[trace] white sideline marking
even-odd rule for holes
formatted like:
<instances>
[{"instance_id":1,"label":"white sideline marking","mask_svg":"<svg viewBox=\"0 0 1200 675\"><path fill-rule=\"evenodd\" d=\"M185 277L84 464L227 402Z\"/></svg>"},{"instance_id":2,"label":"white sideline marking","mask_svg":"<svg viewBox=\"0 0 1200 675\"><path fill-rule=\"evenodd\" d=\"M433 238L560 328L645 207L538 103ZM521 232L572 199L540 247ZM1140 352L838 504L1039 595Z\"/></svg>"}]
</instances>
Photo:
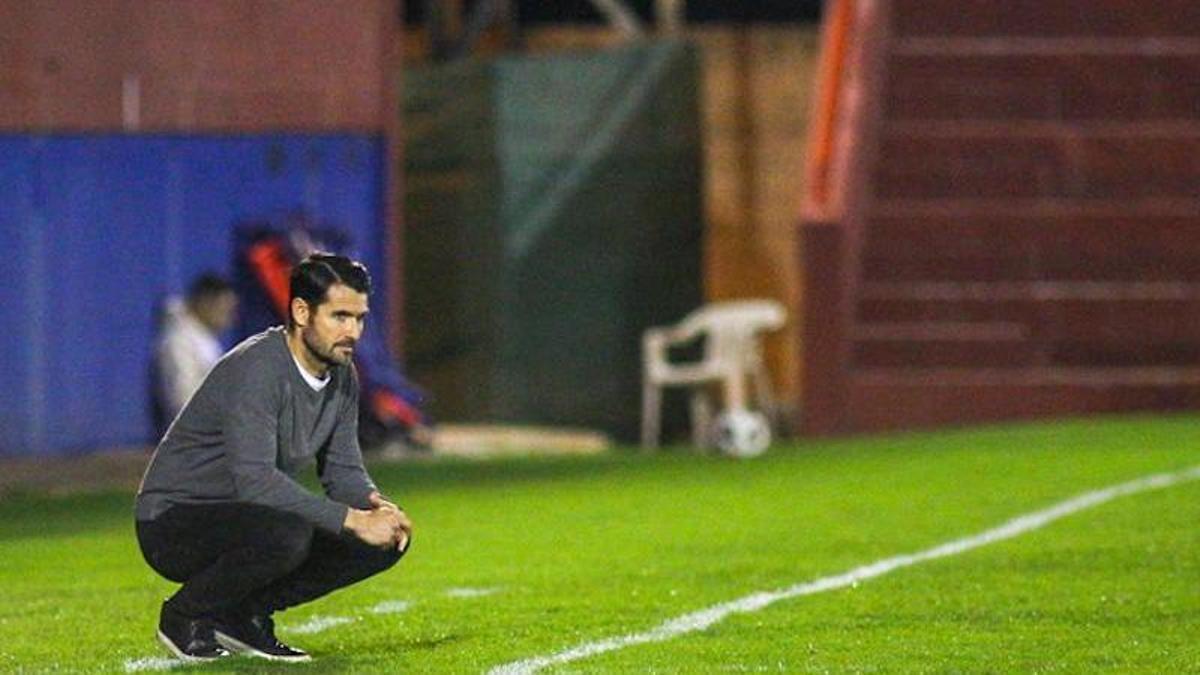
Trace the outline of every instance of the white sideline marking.
<instances>
[{"instance_id":1,"label":"white sideline marking","mask_svg":"<svg viewBox=\"0 0 1200 675\"><path fill-rule=\"evenodd\" d=\"M156 671L169 670L179 666L186 665L178 659L163 657L146 657L144 658L127 660L124 665L125 672Z\"/></svg>"},{"instance_id":2,"label":"white sideline marking","mask_svg":"<svg viewBox=\"0 0 1200 675\"><path fill-rule=\"evenodd\" d=\"M497 593L501 590L499 587L481 588L462 587L460 588L451 588L444 592L447 597L462 598L468 598L483 597Z\"/></svg>"},{"instance_id":3,"label":"white sideline marking","mask_svg":"<svg viewBox=\"0 0 1200 675\"><path fill-rule=\"evenodd\" d=\"M404 600L394 600L390 601L384 601L377 604L371 608L371 612L377 614L386 614L397 613L406 611L412 606L411 602Z\"/></svg>"},{"instance_id":4,"label":"white sideline marking","mask_svg":"<svg viewBox=\"0 0 1200 675\"><path fill-rule=\"evenodd\" d=\"M284 628L285 631L294 634L313 634L321 632L333 627L350 623L355 620L353 618L334 616L313 616L307 621L301 624L295 626Z\"/></svg>"},{"instance_id":5,"label":"white sideline marking","mask_svg":"<svg viewBox=\"0 0 1200 675\"><path fill-rule=\"evenodd\" d=\"M951 541L918 553L899 555L855 568L838 575L819 578L777 590L758 592L668 620L650 630L581 644L557 653L503 664L490 670L489 675L523 675L548 667L639 644L664 641L683 634L703 630L733 614L758 611L777 601L838 589L906 567L931 560L955 555L1032 531L1061 518L1119 497L1165 488L1184 482L1200 479L1200 465L1179 472L1153 475L1079 495L1042 510L1016 517L997 527L972 536Z\"/></svg>"}]
</instances>

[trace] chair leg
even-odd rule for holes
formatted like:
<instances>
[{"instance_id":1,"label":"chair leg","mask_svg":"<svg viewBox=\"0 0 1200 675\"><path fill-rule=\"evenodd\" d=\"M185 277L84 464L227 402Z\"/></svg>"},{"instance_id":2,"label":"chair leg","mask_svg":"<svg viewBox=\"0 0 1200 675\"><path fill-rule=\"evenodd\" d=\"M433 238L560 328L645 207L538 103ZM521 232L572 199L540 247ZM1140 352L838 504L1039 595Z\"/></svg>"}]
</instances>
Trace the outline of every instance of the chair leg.
<instances>
[{"instance_id":1,"label":"chair leg","mask_svg":"<svg viewBox=\"0 0 1200 675\"><path fill-rule=\"evenodd\" d=\"M779 424L778 413L769 377L765 368L760 365L753 370L752 374L757 404L768 419L772 426L777 428Z\"/></svg>"},{"instance_id":2,"label":"chair leg","mask_svg":"<svg viewBox=\"0 0 1200 675\"><path fill-rule=\"evenodd\" d=\"M743 371L738 370L727 374L724 379L724 410L747 409L746 375Z\"/></svg>"},{"instance_id":3,"label":"chair leg","mask_svg":"<svg viewBox=\"0 0 1200 675\"><path fill-rule=\"evenodd\" d=\"M711 444L710 434L712 418L711 404L708 394L702 389L697 389L690 398L691 408L692 444L696 449L708 449Z\"/></svg>"},{"instance_id":4,"label":"chair leg","mask_svg":"<svg viewBox=\"0 0 1200 675\"><path fill-rule=\"evenodd\" d=\"M657 448L659 443L661 420L661 388L655 383L644 381L643 386L643 399L641 444L644 449L648 450Z\"/></svg>"}]
</instances>

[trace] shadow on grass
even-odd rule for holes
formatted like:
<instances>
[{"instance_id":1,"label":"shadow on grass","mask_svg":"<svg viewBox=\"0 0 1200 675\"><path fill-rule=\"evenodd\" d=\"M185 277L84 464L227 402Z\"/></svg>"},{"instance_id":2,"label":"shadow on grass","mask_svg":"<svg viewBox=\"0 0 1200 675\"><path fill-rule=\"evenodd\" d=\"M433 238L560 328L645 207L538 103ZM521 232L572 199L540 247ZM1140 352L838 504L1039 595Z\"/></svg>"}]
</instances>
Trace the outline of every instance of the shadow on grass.
<instances>
[{"instance_id":1,"label":"shadow on grass","mask_svg":"<svg viewBox=\"0 0 1200 675\"><path fill-rule=\"evenodd\" d=\"M314 652L312 661L299 664L289 664L244 657L237 657L197 669L203 672L260 672L282 668L290 670L297 669L312 673L373 672L386 672L402 665L398 663L381 663L380 659L387 660L388 655L405 655L410 658L415 652L431 650L454 644L462 640L464 636L454 635L443 635L434 637L406 639L379 639L356 642L353 654L345 652ZM397 660L406 658L401 656Z\"/></svg>"},{"instance_id":2,"label":"shadow on grass","mask_svg":"<svg viewBox=\"0 0 1200 675\"><path fill-rule=\"evenodd\" d=\"M289 663L268 661L264 659L241 656L226 657L214 663L192 664L166 671L178 673L246 673L279 672L332 673L350 672L355 669L353 659L344 654L332 654L328 655L315 655L312 661L301 663Z\"/></svg>"},{"instance_id":3,"label":"shadow on grass","mask_svg":"<svg viewBox=\"0 0 1200 675\"><path fill-rule=\"evenodd\" d=\"M33 494L10 494L0 501L0 541L24 538L42 538L94 534L124 529L132 537L134 533L133 510L133 494L129 492L104 492L70 496L49 496Z\"/></svg>"}]
</instances>

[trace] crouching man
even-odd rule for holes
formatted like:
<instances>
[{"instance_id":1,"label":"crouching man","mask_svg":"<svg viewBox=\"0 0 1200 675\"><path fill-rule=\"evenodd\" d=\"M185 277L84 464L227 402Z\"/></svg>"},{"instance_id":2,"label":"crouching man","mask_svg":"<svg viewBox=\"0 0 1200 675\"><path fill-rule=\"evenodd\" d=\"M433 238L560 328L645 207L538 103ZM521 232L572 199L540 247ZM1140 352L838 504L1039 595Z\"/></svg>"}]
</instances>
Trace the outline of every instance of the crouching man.
<instances>
[{"instance_id":1,"label":"crouching man","mask_svg":"<svg viewBox=\"0 0 1200 675\"><path fill-rule=\"evenodd\" d=\"M157 636L172 653L185 660L216 659L234 651L277 660L307 661L309 655L276 639L272 613L315 599L393 567L407 550L412 525L405 513L377 490L364 467L357 436L359 382L351 360L368 312L369 276L364 266L345 257L314 253L295 267L290 277L289 323L248 338L220 359L163 437L145 473L136 499L136 530L141 551L152 569L183 586L162 604ZM298 484L296 476L313 461L325 495L315 493Z\"/></svg>"}]
</instances>

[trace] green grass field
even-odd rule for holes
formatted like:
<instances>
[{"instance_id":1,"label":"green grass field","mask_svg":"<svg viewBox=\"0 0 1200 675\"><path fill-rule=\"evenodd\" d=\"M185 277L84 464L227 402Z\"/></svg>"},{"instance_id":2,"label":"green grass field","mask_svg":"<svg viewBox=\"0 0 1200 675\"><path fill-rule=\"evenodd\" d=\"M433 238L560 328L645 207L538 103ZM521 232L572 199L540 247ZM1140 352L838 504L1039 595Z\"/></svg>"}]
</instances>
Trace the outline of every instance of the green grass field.
<instances>
[{"instance_id":1,"label":"green grass field","mask_svg":"<svg viewBox=\"0 0 1200 675\"><path fill-rule=\"evenodd\" d=\"M981 532L1087 491L1200 464L1200 417L1113 419L795 444L776 448L758 460L738 461L673 452L652 456L619 453L602 457L388 465L373 467L376 482L401 501L418 525L411 553L396 570L280 616L281 637L313 652L313 663L279 668L323 672L481 672L509 662L558 653L580 644L650 630L667 620L760 591L780 589ZM781 601L660 642L629 646L557 666L552 672L1200 672L1200 480L1107 501L1008 540L908 567L847 587ZM174 589L143 565L132 534L130 493L61 497L21 496L0 500L0 671L124 671L129 666L161 667L165 654L153 637L159 601ZM188 671L260 671L265 663L237 658Z\"/></svg>"}]
</instances>

